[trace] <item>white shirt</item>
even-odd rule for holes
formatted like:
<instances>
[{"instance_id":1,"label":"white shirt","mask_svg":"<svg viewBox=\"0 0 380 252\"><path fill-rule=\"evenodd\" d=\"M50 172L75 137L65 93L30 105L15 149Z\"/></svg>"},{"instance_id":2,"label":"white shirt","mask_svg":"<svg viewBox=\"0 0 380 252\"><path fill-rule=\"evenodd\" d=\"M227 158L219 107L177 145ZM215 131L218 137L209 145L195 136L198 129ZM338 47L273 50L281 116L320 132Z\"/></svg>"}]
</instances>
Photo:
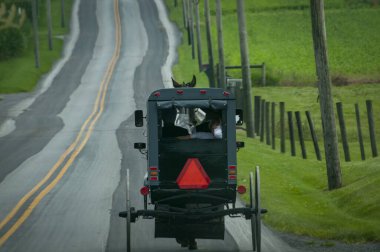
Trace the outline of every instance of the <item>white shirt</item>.
<instances>
[{"instance_id":1,"label":"white shirt","mask_svg":"<svg viewBox=\"0 0 380 252\"><path fill-rule=\"evenodd\" d=\"M217 126L214 130L213 128L213 133L207 132L196 132L192 134L191 135L191 139L222 139L222 130L220 126Z\"/></svg>"}]
</instances>

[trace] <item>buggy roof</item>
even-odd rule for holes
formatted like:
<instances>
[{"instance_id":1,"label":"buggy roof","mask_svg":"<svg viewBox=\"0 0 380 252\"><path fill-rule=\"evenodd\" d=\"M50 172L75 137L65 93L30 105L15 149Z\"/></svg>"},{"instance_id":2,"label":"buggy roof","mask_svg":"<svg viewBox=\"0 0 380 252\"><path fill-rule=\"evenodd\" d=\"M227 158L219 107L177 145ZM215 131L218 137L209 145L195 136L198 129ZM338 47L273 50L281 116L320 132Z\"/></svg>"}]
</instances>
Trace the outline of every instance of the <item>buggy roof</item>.
<instances>
[{"instance_id":1,"label":"buggy roof","mask_svg":"<svg viewBox=\"0 0 380 252\"><path fill-rule=\"evenodd\" d=\"M219 88L196 88L184 87L182 88L174 88L160 89L153 92L150 94L148 101L162 101L195 100L236 100L233 94L228 92L223 89Z\"/></svg>"}]
</instances>

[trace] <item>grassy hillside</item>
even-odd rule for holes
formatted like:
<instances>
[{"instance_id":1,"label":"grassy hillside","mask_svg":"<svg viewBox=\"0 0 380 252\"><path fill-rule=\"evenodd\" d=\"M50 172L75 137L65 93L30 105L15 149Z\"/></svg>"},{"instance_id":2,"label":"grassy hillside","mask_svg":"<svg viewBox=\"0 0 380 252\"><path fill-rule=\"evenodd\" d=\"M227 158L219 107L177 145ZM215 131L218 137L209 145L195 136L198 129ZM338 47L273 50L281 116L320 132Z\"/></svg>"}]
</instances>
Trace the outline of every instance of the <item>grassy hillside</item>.
<instances>
[{"instance_id":1,"label":"grassy hillside","mask_svg":"<svg viewBox=\"0 0 380 252\"><path fill-rule=\"evenodd\" d=\"M4 93L27 92L33 90L41 76L50 70L54 62L60 58L61 56L63 44L63 35L67 33L69 29L69 23L71 12L71 8L73 0L69 0L65 1L66 24L66 28L61 28L60 23L60 0L52 0L51 2L53 30L53 50L49 51L48 46L47 33L47 26L44 14L46 11L44 6L45 2L41 2L40 7L39 31L40 51L40 69L35 68L33 36L30 23L25 24L30 30L27 39L27 49L21 56L9 59L10 60L0 61L0 93Z\"/></svg>"},{"instance_id":2,"label":"grassy hillside","mask_svg":"<svg viewBox=\"0 0 380 252\"><path fill-rule=\"evenodd\" d=\"M315 69L311 30L310 10L308 9L309 1L273 1L246 1L246 14L248 33L250 58L251 64L257 64L266 63L268 70L268 83L274 85L279 84L296 85L312 85L315 81ZM373 8L369 5L359 4L361 1L333 0L335 1L326 1L326 15L329 58L333 82L346 83L380 82L380 50L377 50L380 39L380 12L380 8ZM240 65L240 57L236 5L235 1L222 1L223 9L223 18L225 53L226 65ZM177 79L190 79L192 73L198 73L197 78L207 84L206 76L197 72L196 61L191 59L191 47L184 44L179 49L180 56L178 64L174 69L174 74ZM175 10L171 1L167 1L172 19L178 23L182 31L186 34L183 28L181 7ZM214 52L215 57L217 60L217 44L215 26L215 5L211 4ZM203 44L203 61L207 60L207 50L204 31L205 31L203 15L201 14L201 25ZM230 76L241 77L240 71L229 71ZM253 77L259 79L260 71L253 71ZM184 74L182 69L187 69L188 74ZM203 5L201 4L200 9L203 13ZM188 40L184 34L183 41Z\"/></svg>"},{"instance_id":3,"label":"grassy hillside","mask_svg":"<svg viewBox=\"0 0 380 252\"><path fill-rule=\"evenodd\" d=\"M272 102L285 101L287 111L301 111L308 159L302 159L300 146L296 130L296 157L291 157L289 139L286 140L286 154L281 154L279 150L280 140L276 139L277 150L273 150L258 139L249 139L245 137L245 132L238 132L238 139L245 141L247 147L239 151L238 156L240 182L248 186L248 173L258 164L262 169L263 205L271 211L265 218L265 222L279 230L323 238L338 239L351 242L380 241L379 231L380 221L380 198L378 185L380 178L380 159L371 157L370 141L366 113L365 100L370 99L373 103L377 139L380 139L380 118L377 113L380 109L380 103L377 97L380 92L380 84L363 84L344 87L333 87L334 102L342 101L343 105L352 162L345 162L339 129L338 134L343 182L343 188L331 192L327 190L327 179L325 161L317 161L315 155L304 111L310 110L317 130L322 156L324 156L322 129L320 119L319 104L317 100L317 89L312 87L279 87L253 88L253 94L262 96L262 98ZM359 145L357 141L357 132L354 106L358 102L361 112L361 121L367 161L361 161ZM279 115L277 106L276 122L277 126L277 136L279 136ZM289 134L286 128L287 138Z\"/></svg>"},{"instance_id":4,"label":"grassy hillside","mask_svg":"<svg viewBox=\"0 0 380 252\"><path fill-rule=\"evenodd\" d=\"M281 154L262 144L257 140L247 139L241 131L238 135L238 139L246 141L246 148L238 151L239 163L239 182L248 186L248 171L253 171L255 166L259 165L261 170L262 206L268 209L268 213L264 218L265 222L278 230L328 239L337 239L351 242L380 241L380 208L378 202L380 202L380 190L378 186L380 182L379 158L347 163L342 162L343 180L343 186L340 190L330 191L326 190L327 186L326 172L324 163L313 159L304 160L298 157L290 157L290 154ZM244 195L243 199L248 200L248 196Z\"/></svg>"}]
</instances>

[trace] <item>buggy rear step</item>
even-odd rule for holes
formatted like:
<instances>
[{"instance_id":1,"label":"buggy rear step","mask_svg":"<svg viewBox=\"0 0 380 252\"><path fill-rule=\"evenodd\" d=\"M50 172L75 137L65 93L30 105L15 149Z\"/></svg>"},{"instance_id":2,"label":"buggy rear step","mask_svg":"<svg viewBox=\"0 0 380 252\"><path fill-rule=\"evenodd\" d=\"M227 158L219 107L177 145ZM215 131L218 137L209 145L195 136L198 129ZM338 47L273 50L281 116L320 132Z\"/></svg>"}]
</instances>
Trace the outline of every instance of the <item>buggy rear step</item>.
<instances>
[{"instance_id":1,"label":"buggy rear step","mask_svg":"<svg viewBox=\"0 0 380 252\"><path fill-rule=\"evenodd\" d=\"M196 220L211 219L225 216L230 215L236 215L240 214L244 215L246 219L250 219L252 215L256 215L256 210L251 208L236 208L214 211L212 212L202 213L198 210L188 209L190 210L182 212L178 212L155 210L136 210L132 207L130 210L131 218L131 222L135 222L137 218L141 216L145 218L149 218L164 217L171 219L181 219ZM124 211L119 213L119 217L126 218L128 217L128 211ZM261 214L267 213L267 209L261 209Z\"/></svg>"}]
</instances>

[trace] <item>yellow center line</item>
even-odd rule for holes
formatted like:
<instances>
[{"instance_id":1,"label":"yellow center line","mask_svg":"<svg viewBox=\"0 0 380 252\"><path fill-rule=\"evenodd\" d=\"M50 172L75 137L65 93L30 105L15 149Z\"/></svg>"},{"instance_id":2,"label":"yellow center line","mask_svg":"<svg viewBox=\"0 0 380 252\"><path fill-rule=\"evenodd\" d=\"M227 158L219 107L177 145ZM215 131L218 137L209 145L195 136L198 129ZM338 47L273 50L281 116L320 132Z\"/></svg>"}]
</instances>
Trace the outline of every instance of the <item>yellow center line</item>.
<instances>
[{"instance_id":1,"label":"yellow center line","mask_svg":"<svg viewBox=\"0 0 380 252\"><path fill-rule=\"evenodd\" d=\"M91 115L86 120L82 126L74 142L69 147L60 157L53 167L49 171L47 175L31 190L24 196L22 198L0 224L0 230L14 217L27 200L33 196L51 177L54 173L62 164L70 153L72 154L53 181L48 185L39 193L17 221L12 226L0 239L0 247L11 237L30 215L43 198L53 189L62 178L87 143L94 129L95 124L103 113L106 95L117 61L120 55L121 39L121 29L119 11L118 0L114 0L115 28L116 32L115 37L115 50L106 70L105 77L104 75ZM89 123L91 123L82 141L78 147L78 145Z\"/></svg>"}]
</instances>

